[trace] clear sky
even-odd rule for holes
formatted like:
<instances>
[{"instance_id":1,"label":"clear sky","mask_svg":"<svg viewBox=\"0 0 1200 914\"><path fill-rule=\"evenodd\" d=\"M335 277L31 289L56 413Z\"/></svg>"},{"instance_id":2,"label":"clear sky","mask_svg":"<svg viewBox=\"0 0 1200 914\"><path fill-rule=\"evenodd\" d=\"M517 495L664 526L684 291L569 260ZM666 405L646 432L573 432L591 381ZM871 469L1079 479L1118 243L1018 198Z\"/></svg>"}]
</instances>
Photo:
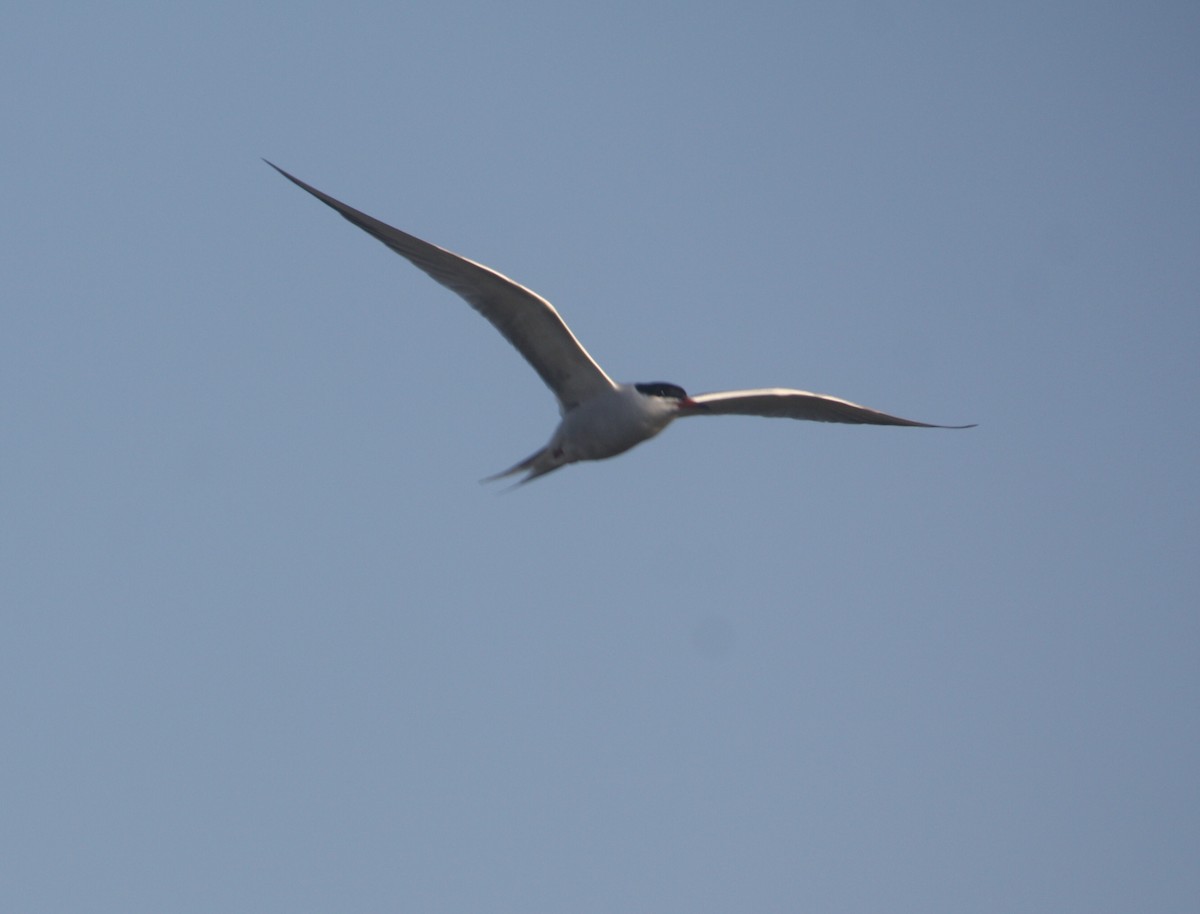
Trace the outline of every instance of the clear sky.
<instances>
[{"instance_id":1,"label":"clear sky","mask_svg":"<svg viewBox=\"0 0 1200 914\"><path fill-rule=\"evenodd\" d=\"M573 912L1194 912L1200 908L1200 603L1197 397L1200 386L1200 7L1194 3L439 2L14 4L0 27L0 111L3 115L0 454L0 909L9 912ZM980 424L972 431L869 428L735 418L687 421L614 461L573 466L509 494L476 483L540 447L557 422L554 400L527 365L464 303L268 169L263 156L355 207L502 271L548 297L614 378L674 382L694 391L777 385L826 392L927 422Z\"/></svg>"}]
</instances>

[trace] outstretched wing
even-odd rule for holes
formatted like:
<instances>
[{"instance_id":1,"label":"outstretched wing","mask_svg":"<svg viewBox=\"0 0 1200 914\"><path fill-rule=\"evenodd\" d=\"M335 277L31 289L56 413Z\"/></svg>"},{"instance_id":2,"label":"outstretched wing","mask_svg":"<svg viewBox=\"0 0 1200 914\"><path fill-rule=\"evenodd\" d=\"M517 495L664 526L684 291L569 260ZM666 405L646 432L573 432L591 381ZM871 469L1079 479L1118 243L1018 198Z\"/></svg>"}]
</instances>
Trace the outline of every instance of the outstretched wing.
<instances>
[{"instance_id":1,"label":"outstretched wing","mask_svg":"<svg viewBox=\"0 0 1200 914\"><path fill-rule=\"evenodd\" d=\"M797 390L775 388L769 389L726 391L696 395L691 398L694 408L681 410L680 415L730 414L842 423L941 428L968 428L974 425L950 426L936 425L897 417L835 397Z\"/></svg>"},{"instance_id":2,"label":"outstretched wing","mask_svg":"<svg viewBox=\"0 0 1200 914\"><path fill-rule=\"evenodd\" d=\"M524 357L556 396L564 413L581 402L614 387L614 383L590 356L550 303L530 290L493 270L415 237L369 216L311 187L268 161L272 168L405 258L437 282L457 293L490 322Z\"/></svg>"}]
</instances>

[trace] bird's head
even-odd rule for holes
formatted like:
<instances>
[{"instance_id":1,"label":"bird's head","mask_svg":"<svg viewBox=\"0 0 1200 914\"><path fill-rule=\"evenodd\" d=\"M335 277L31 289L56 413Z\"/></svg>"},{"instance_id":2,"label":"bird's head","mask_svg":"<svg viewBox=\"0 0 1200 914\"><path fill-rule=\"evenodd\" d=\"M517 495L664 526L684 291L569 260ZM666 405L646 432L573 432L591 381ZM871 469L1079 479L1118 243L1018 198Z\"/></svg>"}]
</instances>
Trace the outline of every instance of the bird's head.
<instances>
[{"instance_id":1,"label":"bird's head","mask_svg":"<svg viewBox=\"0 0 1200 914\"><path fill-rule=\"evenodd\" d=\"M666 382L646 382L634 384L636 390L644 396L657 398L675 402L680 409L687 408L699 408L699 404L695 403L681 386Z\"/></svg>"}]
</instances>

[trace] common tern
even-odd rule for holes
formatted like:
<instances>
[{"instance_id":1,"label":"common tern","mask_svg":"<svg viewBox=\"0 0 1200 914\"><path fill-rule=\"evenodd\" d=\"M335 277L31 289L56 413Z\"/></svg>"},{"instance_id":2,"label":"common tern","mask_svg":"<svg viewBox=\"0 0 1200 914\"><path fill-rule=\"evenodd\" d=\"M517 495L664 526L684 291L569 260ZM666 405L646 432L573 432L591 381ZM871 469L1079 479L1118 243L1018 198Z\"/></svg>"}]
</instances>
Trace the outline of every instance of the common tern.
<instances>
[{"instance_id":1,"label":"common tern","mask_svg":"<svg viewBox=\"0 0 1200 914\"><path fill-rule=\"evenodd\" d=\"M589 355L551 304L537 294L496 271L381 222L312 187L272 163L263 160L283 176L392 249L437 282L458 294L483 316L520 352L558 399L561 421L547 444L532 455L485 482L525 472L521 485L571 463L613 457L658 434L677 418L702 415L746 415L842 423L933 428L970 428L974 425L946 426L900 418L832 396L781 388L722 391L689 396L682 387L668 382L615 383Z\"/></svg>"}]
</instances>

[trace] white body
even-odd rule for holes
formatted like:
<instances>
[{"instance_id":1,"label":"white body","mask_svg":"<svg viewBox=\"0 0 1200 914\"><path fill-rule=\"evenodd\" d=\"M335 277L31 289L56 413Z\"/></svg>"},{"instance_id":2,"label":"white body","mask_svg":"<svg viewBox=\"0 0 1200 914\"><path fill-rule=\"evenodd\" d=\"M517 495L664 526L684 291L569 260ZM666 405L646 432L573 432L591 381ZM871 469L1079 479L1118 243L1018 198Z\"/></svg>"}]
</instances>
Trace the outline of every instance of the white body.
<instances>
[{"instance_id":1,"label":"white body","mask_svg":"<svg viewBox=\"0 0 1200 914\"><path fill-rule=\"evenodd\" d=\"M564 463L602 459L615 456L658 434L679 414L678 406L670 400L645 396L632 385L619 384L609 392L598 395L570 411L563 418L547 447L563 451Z\"/></svg>"}]
</instances>

